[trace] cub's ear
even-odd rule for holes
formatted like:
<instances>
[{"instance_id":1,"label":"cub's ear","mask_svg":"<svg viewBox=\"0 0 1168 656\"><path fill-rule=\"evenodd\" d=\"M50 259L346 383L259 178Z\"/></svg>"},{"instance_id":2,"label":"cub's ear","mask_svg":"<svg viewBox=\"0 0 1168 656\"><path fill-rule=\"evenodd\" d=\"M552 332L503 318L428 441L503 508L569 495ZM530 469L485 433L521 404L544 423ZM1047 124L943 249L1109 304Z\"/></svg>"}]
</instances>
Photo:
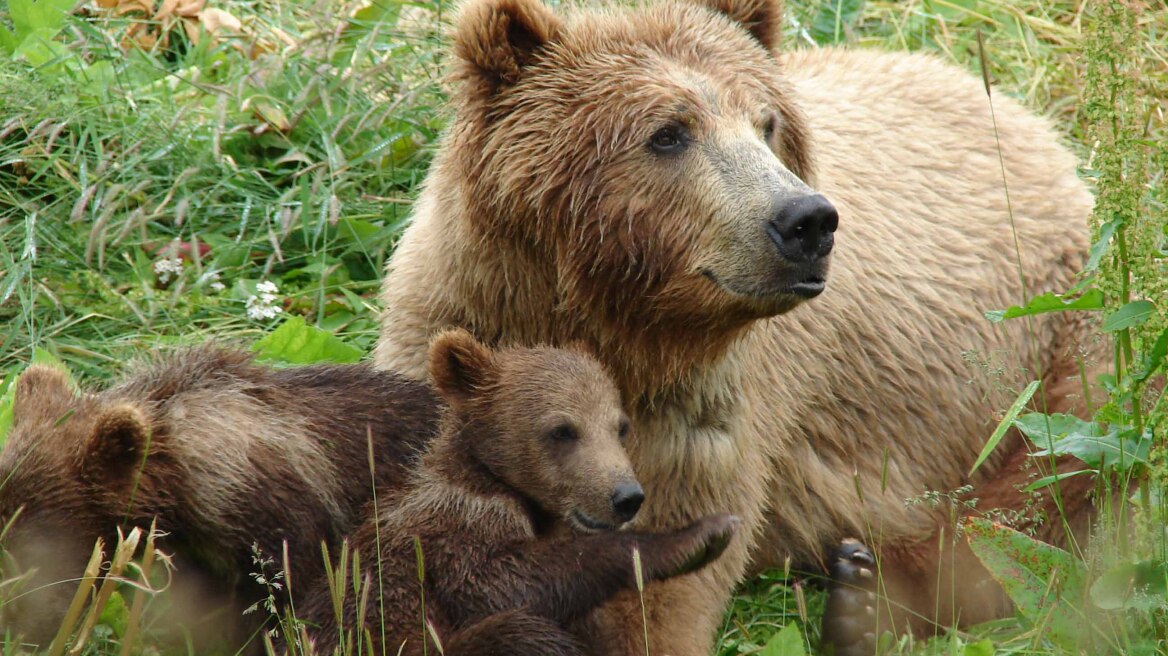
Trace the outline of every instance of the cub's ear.
<instances>
[{"instance_id":1,"label":"cub's ear","mask_svg":"<svg viewBox=\"0 0 1168 656\"><path fill-rule=\"evenodd\" d=\"M746 30L768 51L776 53L782 37L783 9L783 0L698 0L699 3L727 16L733 21L738 23Z\"/></svg>"},{"instance_id":2,"label":"cub's ear","mask_svg":"<svg viewBox=\"0 0 1168 656\"><path fill-rule=\"evenodd\" d=\"M494 379L496 365L491 352L481 344L468 332L462 329L453 329L438 334L431 342L429 353L429 370L438 390L454 407L462 407Z\"/></svg>"},{"instance_id":3,"label":"cub's ear","mask_svg":"<svg viewBox=\"0 0 1168 656\"><path fill-rule=\"evenodd\" d=\"M149 449L152 437L149 419L139 407L124 402L98 409L91 433L85 445L84 464L87 473L93 478L113 484L129 482L142 463L142 459Z\"/></svg>"},{"instance_id":4,"label":"cub's ear","mask_svg":"<svg viewBox=\"0 0 1168 656\"><path fill-rule=\"evenodd\" d=\"M460 73L463 82L473 83L475 78L487 84L481 86L484 93L493 94L501 87L514 84L521 76L523 68L531 62L539 50L558 38L563 25L561 19L538 0L468 0L457 18L453 39L455 53L462 62Z\"/></svg>"},{"instance_id":5,"label":"cub's ear","mask_svg":"<svg viewBox=\"0 0 1168 656\"><path fill-rule=\"evenodd\" d=\"M20 376L15 383L13 399L13 423L25 421L48 420L55 421L63 417L73 405L76 399L74 386L67 373L55 367L41 364L29 366Z\"/></svg>"}]
</instances>

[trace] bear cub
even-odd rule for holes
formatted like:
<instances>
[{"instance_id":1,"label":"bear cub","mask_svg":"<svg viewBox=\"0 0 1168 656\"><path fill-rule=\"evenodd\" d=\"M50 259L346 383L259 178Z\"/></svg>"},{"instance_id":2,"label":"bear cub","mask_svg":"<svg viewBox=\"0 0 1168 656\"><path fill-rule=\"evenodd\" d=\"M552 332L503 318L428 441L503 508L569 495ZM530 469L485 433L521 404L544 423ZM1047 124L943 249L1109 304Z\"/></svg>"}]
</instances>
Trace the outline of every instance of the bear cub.
<instances>
[{"instance_id":1,"label":"bear cub","mask_svg":"<svg viewBox=\"0 0 1168 656\"><path fill-rule=\"evenodd\" d=\"M566 655L587 653L581 638L570 632L571 626L620 591L635 586L633 549L639 549L644 581L661 580L697 570L719 557L740 524L732 515L711 515L676 533L650 533L614 530L634 518L644 497L623 445L630 431L615 385L596 360L577 351L547 348L487 349L462 329L441 333L430 343L429 368L437 389L451 409L406 489L389 502L353 538L364 565L371 599L358 606L351 597L338 609L324 586L301 609L300 617L320 629L312 638L319 653L366 635L373 641L372 651L412 655L435 649L437 639L446 655ZM421 545L421 582L415 540Z\"/></svg>"},{"instance_id":2,"label":"bear cub","mask_svg":"<svg viewBox=\"0 0 1168 656\"><path fill-rule=\"evenodd\" d=\"M284 582L296 594L323 572L322 541L333 547L365 518L364 508L375 487L386 490L407 479L406 468L437 429L442 404L428 386L362 365L317 365L280 369L256 364L250 354L219 347L199 347L160 357L130 373L120 384L100 393L77 393L64 373L48 366L31 366L15 383L13 424L0 460L0 525L7 527L0 544L7 557L4 577L23 575L21 590L0 604L0 629L21 635L25 642L47 647L65 612L96 539L104 538L107 557L118 528L158 526L166 535L158 546L175 557L176 577L170 586L172 607L163 623L199 627L195 634L238 644L264 620L264 611L243 615L243 609L269 594L254 578L257 557L272 560L265 576L284 569L283 549L286 541L289 567Z\"/></svg>"}]
</instances>

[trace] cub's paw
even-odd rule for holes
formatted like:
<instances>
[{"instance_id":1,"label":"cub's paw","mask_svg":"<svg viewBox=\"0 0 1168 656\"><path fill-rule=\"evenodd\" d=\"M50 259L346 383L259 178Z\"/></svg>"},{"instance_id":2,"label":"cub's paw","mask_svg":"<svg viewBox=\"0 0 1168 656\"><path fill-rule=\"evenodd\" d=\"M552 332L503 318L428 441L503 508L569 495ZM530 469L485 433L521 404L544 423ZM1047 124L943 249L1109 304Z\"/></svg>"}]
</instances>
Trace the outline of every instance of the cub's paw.
<instances>
[{"instance_id":1,"label":"cub's paw","mask_svg":"<svg viewBox=\"0 0 1168 656\"><path fill-rule=\"evenodd\" d=\"M702 518L688 529L695 532L698 539L698 545L694 552L685 560L678 573L687 573L701 568L717 559L724 551L741 524L741 519L735 515L719 514Z\"/></svg>"},{"instance_id":2,"label":"cub's paw","mask_svg":"<svg viewBox=\"0 0 1168 656\"><path fill-rule=\"evenodd\" d=\"M830 556L829 567L830 578L827 604L822 624L822 649L825 654L837 656L873 656L877 650L876 579L875 556L865 545L854 539L845 539Z\"/></svg>"},{"instance_id":3,"label":"cub's paw","mask_svg":"<svg viewBox=\"0 0 1168 656\"><path fill-rule=\"evenodd\" d=\"M656 558L646 561L653 564L646 567L650 579L661 580L670 578L695 571L716 560L724 551L741 524L741 520L736 516L725 514L717 514L704 517L685 528L672 533L657 534L653 540L660 548ZM650 554L642 553L643 559Z\"/></svg>"}]
</instances>

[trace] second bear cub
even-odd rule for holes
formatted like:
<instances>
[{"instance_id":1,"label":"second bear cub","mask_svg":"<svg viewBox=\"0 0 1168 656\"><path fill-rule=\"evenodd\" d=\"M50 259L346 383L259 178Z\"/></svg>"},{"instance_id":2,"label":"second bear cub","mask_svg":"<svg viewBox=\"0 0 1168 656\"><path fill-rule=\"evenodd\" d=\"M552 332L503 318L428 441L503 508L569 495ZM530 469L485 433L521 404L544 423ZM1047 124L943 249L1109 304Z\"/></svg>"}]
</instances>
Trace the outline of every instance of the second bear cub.
<instances>
[{"instance_id":1,"label":"second bear cub","mask_svg":"<svg viewBox=\"0 0 1168 656\"><path fill-rule=\"evenodd\" d=\"M358 532L353 541L365 564L368 584L381 578L359 610L351 599L339 610L323 589L299 615L320 628L314 643L323 652L368 632L375 652L420 654L437 639L449 656L502 654L542 656L586 653L582 642L566 629L617 593L635 585L633 550L639 548L644 580L660 580L699 569L719 556L738 527L738 519L728 515L709 516L682 530L661 534L613 530L635 517L643 497L622 443L630 429L613 382L595 360L575 351L547 348L489 350L461 329L440 334L430 345L430 370L437 389L451 407L440 432L430 446L411 485L397 498L383 502L381 512ZM414 540L421 544L422 582Z\"/></svg>"}]
</instances>

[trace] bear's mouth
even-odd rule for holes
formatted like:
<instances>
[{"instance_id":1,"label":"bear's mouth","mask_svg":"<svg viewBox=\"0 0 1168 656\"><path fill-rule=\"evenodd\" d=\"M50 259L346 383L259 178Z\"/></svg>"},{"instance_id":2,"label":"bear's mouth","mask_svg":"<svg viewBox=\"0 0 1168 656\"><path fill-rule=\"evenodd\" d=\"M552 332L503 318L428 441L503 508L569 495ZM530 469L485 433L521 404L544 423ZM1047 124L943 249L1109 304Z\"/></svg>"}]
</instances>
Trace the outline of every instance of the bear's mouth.
<instances>
[{"instance_id":1,"label":"bear's mouth","mask_svg":"<svg viewBox=\"0 0 1168 656\"><path fill-rule=\"evenodd\" d=\"M583 532L597 532L614 530L616 527L591 517L577 508L573 508L570 512L568 516L570 522L574 527Z\"/></svg>"},{"instance_id":2,"label":"bear's mouth","mask_svg":"<svg viewBox=\"0 0 1168 656\"><path fill-rule=\"evenodd\" d=\"M826 289L826 278L820 273L810 273L800 280L787 284L777 291L780 294L796 296L802 299L811 299L821 294ZM774 295L775 292L766 292L757 290L747 291L741 290L721 279L712 271L707 268L702 268L699 272L704 277L717 286L733 294L755 298Z\"/></svg>"}]
</instances>

